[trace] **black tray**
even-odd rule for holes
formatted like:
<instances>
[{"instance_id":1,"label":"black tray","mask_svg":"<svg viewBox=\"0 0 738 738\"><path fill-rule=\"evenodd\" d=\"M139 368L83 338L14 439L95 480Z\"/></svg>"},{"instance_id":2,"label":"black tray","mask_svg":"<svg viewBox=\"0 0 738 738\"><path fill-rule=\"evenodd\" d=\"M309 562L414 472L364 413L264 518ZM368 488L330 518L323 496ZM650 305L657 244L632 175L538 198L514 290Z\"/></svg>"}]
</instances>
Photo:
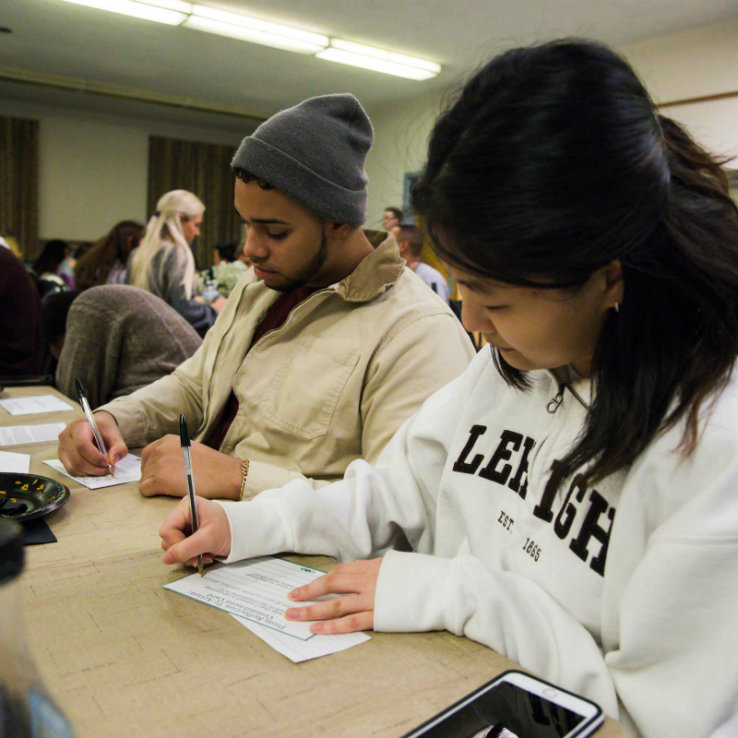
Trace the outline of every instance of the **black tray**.
<instances>
[{"instance_id":1,"label":"black tray","mask_svg":"<svg viewBox=\"0 0 738 738\"><path fill-rule=\"evenodd\" d=\"M65 504L70 497L69 489L58 481L38 474L7 473L0 473L0 517L24 521L45 516Z\"/></svg>"}]
</instances>

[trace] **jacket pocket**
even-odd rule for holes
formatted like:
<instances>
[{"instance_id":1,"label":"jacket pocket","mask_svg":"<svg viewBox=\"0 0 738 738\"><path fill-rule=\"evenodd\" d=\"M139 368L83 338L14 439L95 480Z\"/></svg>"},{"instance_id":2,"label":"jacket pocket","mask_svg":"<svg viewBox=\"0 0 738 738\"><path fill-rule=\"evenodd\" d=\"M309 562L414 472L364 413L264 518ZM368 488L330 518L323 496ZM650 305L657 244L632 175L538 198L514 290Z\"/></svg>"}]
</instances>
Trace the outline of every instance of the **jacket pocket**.
<instances>
[{"instance_id":1,"label":"jacket pocket","mask_svg":"<svg viewBox=\"0 0 738 738\"><path fill-rule=\"evenodd\" d=\"M333 342L310 337L297 339L292 350L270 382L266 393L260 404L265 418L277 426L304 440L310 440L326 434L336 411L339 401L351 374L359 359L359 352L349 351ZM357 413L359 396L351 405Z\"/></svg>"}]
</instances>

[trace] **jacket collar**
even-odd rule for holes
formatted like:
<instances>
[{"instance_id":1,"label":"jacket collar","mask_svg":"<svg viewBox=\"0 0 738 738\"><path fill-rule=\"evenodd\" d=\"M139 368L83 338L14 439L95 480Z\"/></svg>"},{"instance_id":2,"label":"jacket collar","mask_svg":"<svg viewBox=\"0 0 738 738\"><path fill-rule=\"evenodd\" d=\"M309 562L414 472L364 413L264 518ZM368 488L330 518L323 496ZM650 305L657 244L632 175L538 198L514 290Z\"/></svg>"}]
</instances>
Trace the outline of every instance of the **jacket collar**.
<instances>
[{"instance_id":1,"label":"jacket collar","mask_svg":"<svg viewBox=\"0 0 738 738\"><path fill-rule=\"evenodd\" d=\"M383 231L369 230L365 229L364 233L374 248L373 252L367 255L349 275L329 288L334 290L339 296L349 302L368 302L387 290L397 281L404 267L404 261L400 256L397 244L393 236Z\"/></svg>"}]
</instances>

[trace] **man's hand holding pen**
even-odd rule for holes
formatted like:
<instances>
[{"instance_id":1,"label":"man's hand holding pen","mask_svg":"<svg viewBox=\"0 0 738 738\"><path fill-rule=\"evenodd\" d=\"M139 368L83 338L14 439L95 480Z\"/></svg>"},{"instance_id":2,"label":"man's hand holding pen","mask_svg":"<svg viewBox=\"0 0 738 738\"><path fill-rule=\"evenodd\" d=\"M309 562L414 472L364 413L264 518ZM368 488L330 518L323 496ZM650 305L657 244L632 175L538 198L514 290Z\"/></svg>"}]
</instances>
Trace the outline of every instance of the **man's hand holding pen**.
<instances>
[{"instance_id":1,"label":"man's hand holding pen","mask_svg":"<svg viewBox=\"0 0 738 738\"><path fill-rule=\"evenodd\" d=\"M169 434L145 447L141 455L142 474L139 489L142 496L165 495L179 497L187 495L186 479L183 473L183 463L179 437ZM200 497L238 500L240 496L241 482L241 460L219 452L201 443L192 440L190 448L193 466L197 471L197 492Z\"/></svg>"},{"instance_id":2,"label":"man's hand holding pen","mask_svg":"<svg viewBox=\"0 0 738 738\"><path fill-rule=\"evenodd\" d=\"M128 450L114 417L105 411L94 412L96 425L108 452L106 457L97 447L91 425L86 418L75 420L66 427L59 436L58 455L65 468L70 474L88 476L101 476L109 473L109 466L114 466L117 461L127 455Z\"/></svg>"}]
</instances>

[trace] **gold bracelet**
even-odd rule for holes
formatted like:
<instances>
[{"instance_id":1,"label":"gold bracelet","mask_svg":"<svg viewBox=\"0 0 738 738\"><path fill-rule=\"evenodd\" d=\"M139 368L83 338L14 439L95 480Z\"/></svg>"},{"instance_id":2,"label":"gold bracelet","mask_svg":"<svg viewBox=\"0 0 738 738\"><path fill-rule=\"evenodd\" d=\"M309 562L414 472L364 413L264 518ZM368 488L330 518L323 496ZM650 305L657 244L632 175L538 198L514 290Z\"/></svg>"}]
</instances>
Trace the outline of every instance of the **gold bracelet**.
<instances>
[{"instance_id":1,"label":"gold bracelet","mask_svg":"<svg viewBox=\"0 0 738 738\"><path fill-rule=\"evenodd\" d=\"M239 500L243 500L246 489L246 484L249 468L249 460L243 460L241 466L241 484Z\"/></svg>"}]
</instances>

